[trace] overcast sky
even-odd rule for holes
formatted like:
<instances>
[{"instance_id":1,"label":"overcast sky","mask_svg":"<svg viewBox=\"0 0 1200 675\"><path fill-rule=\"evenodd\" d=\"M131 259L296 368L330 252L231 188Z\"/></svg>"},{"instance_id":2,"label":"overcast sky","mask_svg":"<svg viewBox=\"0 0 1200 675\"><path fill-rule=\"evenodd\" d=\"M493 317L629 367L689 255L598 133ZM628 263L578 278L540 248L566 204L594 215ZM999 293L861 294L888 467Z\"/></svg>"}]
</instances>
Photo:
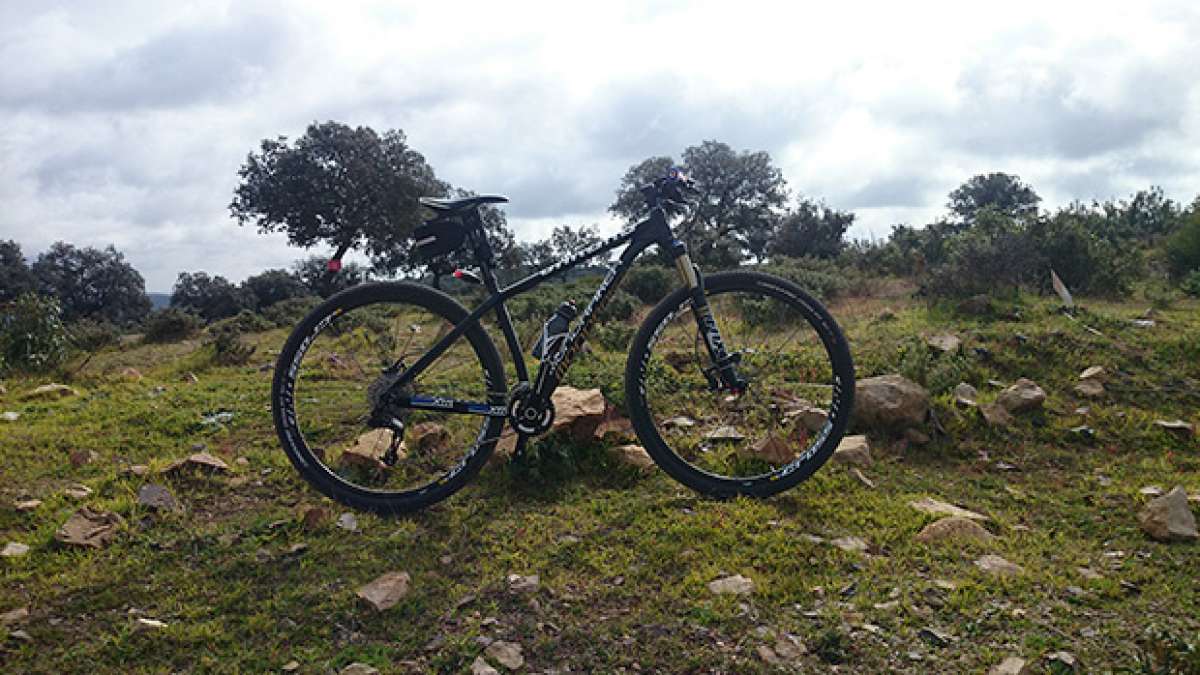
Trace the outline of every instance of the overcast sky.
<instances>
[{"instance_id":1,"label":"overcast sky","mask_svg":"<svg viewBox=\"0 0 1200 675\"><path fill-rule=\"evenodd\" d=\"M77 2L0 0L0 239L16 239L30 258L58 239L96 247L114 243L146 277L148 291L168 291L179 270L204 270L237 280L268 267L286 266L306 252L234 224L227 211L239 165L263 137L300 135L313 120L402 129L446 181L477 191L509 195L508 216L519 238L538 238L558 223L615 225L604 214L627 167L651 155L672 155L707 138L723 141L740 150L767 150L782 169L792 191L859 214L852 236L885 236L894 222L922 224L943 211L947 192L975 173L998 170L1019 174L1053 207L1075 199L1120 197L1155 183L1177 200L1190 201L1200 188L1200 2L1176 2L816 3L748 2L482 2L471 8L456 2Z\"/></svg>"}]
</instances>

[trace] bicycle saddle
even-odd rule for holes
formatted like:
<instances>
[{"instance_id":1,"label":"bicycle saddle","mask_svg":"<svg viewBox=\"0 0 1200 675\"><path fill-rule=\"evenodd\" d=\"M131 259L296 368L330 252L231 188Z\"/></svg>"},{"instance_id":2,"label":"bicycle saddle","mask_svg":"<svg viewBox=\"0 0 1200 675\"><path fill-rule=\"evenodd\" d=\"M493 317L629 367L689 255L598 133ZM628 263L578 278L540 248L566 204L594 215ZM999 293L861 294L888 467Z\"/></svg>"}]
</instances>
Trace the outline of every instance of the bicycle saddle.
<instances>
[{"instance_id":1,"label":"bicycle saddle","mask_svg":"<svg viewBox=\"0 0 1200 675\"><path fill-rule=\"evenodd\" d=\"M458 199L446 199L426 197L419 198L419 203L427 208L447 214L453 213L486 204L495 203L505 203L509 201L506 197L497 195L479 195Z\"/></svg>"}]
</instances>

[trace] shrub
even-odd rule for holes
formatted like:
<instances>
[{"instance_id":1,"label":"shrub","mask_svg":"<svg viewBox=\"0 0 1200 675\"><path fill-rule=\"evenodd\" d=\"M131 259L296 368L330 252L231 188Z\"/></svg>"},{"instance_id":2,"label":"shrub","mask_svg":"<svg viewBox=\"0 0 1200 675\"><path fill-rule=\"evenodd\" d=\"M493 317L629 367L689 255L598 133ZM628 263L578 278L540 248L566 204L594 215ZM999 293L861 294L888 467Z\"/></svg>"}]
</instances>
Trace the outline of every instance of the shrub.
<instances>
[{"instance_id":1,"label":"shrub","mask_svg":"<svg viewBox=\"0 0 1200 675\"><path fill-rule=\"evenodd\" d=\"M848 279L851 272L841 267L835 261L812 258L781 258L771 264L758 267L760 271L780 276L796 283L811 295L820 300L828 300L844 292L848 285Z\"/></svg>"},{"instance_id":2,"label":"shrub","mask_svg":"<svg viewBox=\"0 0 1200 675\"><path fill-rule=\"evenodd\" d=\"M84 352L94 352L118 342L121 334L118 328L111 323L104 321L81 320L74 323L69 327L70 343L74 348Z\"/></svg>"},{"instance_id":3,"label":"shrub","mask_svg":"<svg viewBox=\"0 0 1200 675\"><path fill-rule=\"evenodd\" d=\"M976 221L969 229L954 235L946 241L945 261L931 269L927 291L935 295L962 296L991 293L1005 288L1015 293L1019 288L1036 280L1040 257L1023 222L986 208L976 215Z\"/></svg>"},{"instance_id":4,"label":"shrub","mask_svg":"<svg viewBox=\"0 0 1200 675\"><path fill-rule=\"evenodd\" d=\"M1181 287L1185 293L1194 297L1200 297L1200 269L1197 269L1184 278Z\"/></svg>"},{"instance_id":5,"label":"shrub","mask_svg":"<svg viewBox=\"0 0 1200 675\"><path fill-rule=\"evenodd\" d=\"M615 290L611 294L607 303L596 316L597 321L606 323L627 322L636 317L637 310L643 305L634 296L622 290Z\"/></svg>"},{"instance_id":6,"label":"shrub","mask_svg":"<svg viewBox=\"0 0 1200 675\"><path fill-rule=\"evenodd\" d=\"M623 284L624 289L646 304L655 304L672 291L678 281L674 270L660 265L645 265L631 269Z\"/></svg>"},{"instance_id":7,"label":"shrub","mask_svg":"<svg viewBox=\"0 0 1200 675\"><path fill-rule=\"evenodd\" d=\"M626 323L618 322L600 323L594 327L589 340L610 351L623 353L627 352L635 331L634 327Z\"/></svg>"},{"instance_id":8,"label":"shrub","mask_svg":"<svg viewBox=\"0 0 1200 675\"><path fill-rule=\"evenodd\" d=\"M1173 274L1177 277L1182 277L1200 269L1200 202L1193 205L1191 212L1176 232L1167 239L1166 246L1167 257Z\"/></svg>"},{"instance_id":9,"label":"shrub","mask_svg":"<svg viewBox=\"0 0 1200 675\"><path fill-rule=\"evenodd\" d=\"M298 323L306 315L314 309L321 301L320 297L310 296L303 296L288 299L273 304L262 311L262 317L275 326L283 328L290 327Z\"/></svg>"},{"instance_id":10,"label":"shrub","mask_svg":"<svg viewBox=\"0 0 1200 675\"><path fill-rule=\"evenodd\" d=\"M202 321L196 316L178 308L169 308L154 313L146 320L144 327L144 341L162 343L179 341L187 338L198 332L202 326Z\"/></svg>"},{"instance_id":11,"label":"shrub","mask_svg":"<svg viewBox=\"0 0 1200 675\"><path fill-rule=\"evenodd\" d=\"M213 347L214 352L213 357L215 362L219 365L242 365L248 362L257 348L241 341L242 332L235 321L227 321L210 327L205 344Z\"/></svg>"},{"instance_id":12,"label":"shrub","mask_svg":"<svg viewBox=\"0 0 1200 675\"><path fill-rule=\"evenodd\" d=\"M266 331L274 328L274 324L264 317L249 310L243 310L236 315L219 321L210 326L210 332L231 329L239 333L250 333Z\"/></svg>"},{"instance_id":13,"label":"shrub","mask_svg":"<svg viewBox=\"0 0 1200 675\"><path fill-rule=\"evenodd\" d=\"M57 300L32 293L24 293L12 302L0 308L0 370L16 370L43 371L56 367L66 358L68 345L68 334L62 319L62 309Z\"/></svg>"}]
</instances>

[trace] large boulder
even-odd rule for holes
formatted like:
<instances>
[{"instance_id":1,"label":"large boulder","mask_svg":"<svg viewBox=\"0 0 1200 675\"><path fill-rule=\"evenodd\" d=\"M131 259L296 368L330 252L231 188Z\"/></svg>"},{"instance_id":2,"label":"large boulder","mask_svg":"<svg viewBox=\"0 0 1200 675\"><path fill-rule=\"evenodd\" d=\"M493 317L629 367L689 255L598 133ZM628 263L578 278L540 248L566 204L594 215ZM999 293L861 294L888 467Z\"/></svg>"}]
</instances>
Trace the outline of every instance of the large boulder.
<instances>
[{"instance_id":1,"label":"large boulder","mask_svg":"<svg viewBox=\"0 0 1200 675\"><path fill-rule=\"evenodd\" d=\"M929 408L929 394L924 388L902 376L893 374L863 379L858 382L856 386L854 417L860 424L876 428L906 428L921 425L925 421Z\"/></svg>"}]
</instances>

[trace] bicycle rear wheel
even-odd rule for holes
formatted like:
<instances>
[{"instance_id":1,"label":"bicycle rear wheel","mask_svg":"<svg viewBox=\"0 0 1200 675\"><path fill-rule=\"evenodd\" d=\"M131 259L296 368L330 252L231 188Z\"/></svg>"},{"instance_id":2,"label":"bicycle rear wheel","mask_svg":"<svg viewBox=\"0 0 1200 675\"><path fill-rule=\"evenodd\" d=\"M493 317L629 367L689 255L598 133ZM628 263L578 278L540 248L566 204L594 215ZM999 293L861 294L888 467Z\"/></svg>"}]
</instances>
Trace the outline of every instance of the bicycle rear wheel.
<instances>
[{"instance_id":1,"label":"bicycle rear wheel","mask_svg":"<svg viewBox=\"0 0 1200 675\"><path fill-rule=\"evenodd\" d=\"M847 343L829 313L797 285L781 278L752 271L714 274L704 279L706 298L728 352L739 358L738 373L750 383L738 394L715 386L708 353L694 314L691 290L681 289L664 299L647 317L633 341L626 368L626 400L634 428L649 454L669 475L701 493L719 497L741 495L764 497L786 490L811 476L831 455L845 432L853 404L854 370Z\"/></svg>"},{"instance_id":2,"label":"bicycle rear wheel","mask_svg":"<svg viewBox=\"0 0 1200 675\"><path fill-rule=\"evenodd\" d=\"M381 395L398 376L392 365L410 366L469 314L460 304L442 292L410 282L363 284L334 295L303 319L287 341L276 366L272 394L275 427L289 459L304 478L323 494L352 507L389 515L416 510L444 499L465 485L486 462L502 429L505 418L483 414L493 406L503 407L506 398L502 362L493 342L479 324L471 327L403 391L409 396L427 403L419 409L393 407L386 416L389 427L371 419ZM451 400L477 402L475 414L463 414L440 406Z\"/></svg>"}]
</instances>

